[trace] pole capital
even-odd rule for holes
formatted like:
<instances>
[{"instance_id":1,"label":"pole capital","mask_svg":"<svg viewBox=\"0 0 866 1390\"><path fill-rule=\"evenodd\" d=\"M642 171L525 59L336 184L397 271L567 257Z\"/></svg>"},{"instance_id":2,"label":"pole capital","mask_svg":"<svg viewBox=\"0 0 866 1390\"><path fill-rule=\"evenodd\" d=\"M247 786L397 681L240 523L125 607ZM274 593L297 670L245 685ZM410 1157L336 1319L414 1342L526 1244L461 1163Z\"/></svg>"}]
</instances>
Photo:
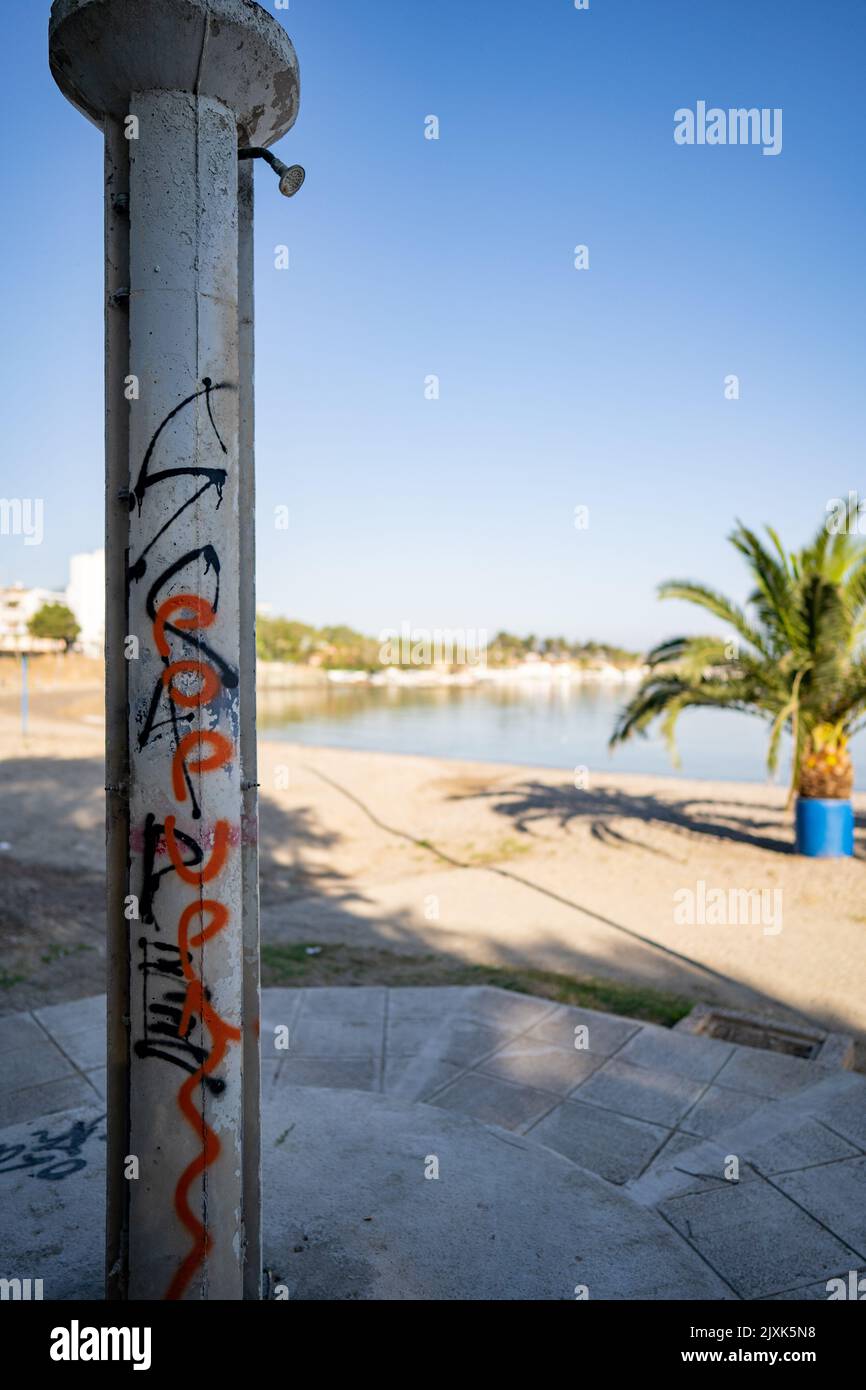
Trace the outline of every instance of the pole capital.
<instances>
[{"instance_id":1,"label":"pole capital","mask_svg":"<svg viewBox=\"0 0 866 1390\"><path fill-rule=\"evenodd\" d=\"M106 116L124 117L129 114L132 92L163 90L185 91L216 99L235 112L242 142L267 147L282 137L295 122L299 101L299 69L294 47L280 23L254 0L53 0L49 24L49 48L51 72L65 97L93 122L101 126Z\"/></svg>"}]
</instances>

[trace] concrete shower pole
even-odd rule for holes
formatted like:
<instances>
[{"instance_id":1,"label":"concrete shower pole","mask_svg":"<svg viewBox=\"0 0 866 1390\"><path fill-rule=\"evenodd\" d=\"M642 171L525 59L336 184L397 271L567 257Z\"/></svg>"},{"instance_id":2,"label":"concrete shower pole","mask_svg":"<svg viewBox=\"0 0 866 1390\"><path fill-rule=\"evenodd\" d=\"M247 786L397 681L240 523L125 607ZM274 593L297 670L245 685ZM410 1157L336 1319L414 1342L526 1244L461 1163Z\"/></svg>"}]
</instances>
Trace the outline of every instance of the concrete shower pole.
<instances>
[{"instance_id":1,"label":"concrete shower pole","mask_svg":"<svg viewBox=\"0 0 866 1390\"><path fill-rule=\"evenodd\" d=\"M65 95L106 133L106 652L109 1017L107 1296L134 1299L255 1299L261 1292L258 1021L258 908L255 770L252 395L252 163L238 163L238 147L267 147L291 128L298 110L298 71L293 46L277 21L252 0L54 0L50 23L51 70Z\"/></svg>"}]
</instances>

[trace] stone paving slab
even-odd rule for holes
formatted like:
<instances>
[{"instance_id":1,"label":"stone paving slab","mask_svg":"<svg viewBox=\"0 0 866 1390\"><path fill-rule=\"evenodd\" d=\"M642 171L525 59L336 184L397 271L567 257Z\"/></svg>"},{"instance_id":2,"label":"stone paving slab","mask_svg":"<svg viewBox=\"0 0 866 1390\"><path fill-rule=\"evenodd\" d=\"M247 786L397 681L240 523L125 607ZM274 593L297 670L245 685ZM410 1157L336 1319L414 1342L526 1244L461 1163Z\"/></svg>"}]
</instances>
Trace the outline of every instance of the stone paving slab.
<instances>
[{"instance_id":1,"label":"stone paving slab","mask_svg":"<svg viewBox=\"0 0 866 1390\"><path fill-rule=\"evenodd\" d=\"M436 1106L474 1117L486 1123L495 1124L509 1130L522 1130L532 1124L553 1108L555 1100L549 1093L522 1085L515 1085L494 1076L487 1076L477 1072L468 1072L459 1077L438 1093L433 1102Z\"/></svg>"},{"instance_id":2,"label":"stone paving slab","mask_svg":"<svg viewBox=\"0 0 866 1390\"><path fill-rule=\"evenodd\" d=\"M700 1097L704 1089L703 1084L669 1071L651 1072L644 1068L634 1066L616 1057L606 1062L575 1090L571 1098L587 1104L594 1104L638 1120L673 1127Z\"/></svg>"},{"instance_id":3,"label":"stone paving slab","mask_svg":"<svg viewBox=\"0 0 866 1390\"><path fill-rule=\"evenodd\" d=\"M597 1107L568 1100L558 1106L527 1132L532 1139L565 1155L574 1162L616 1184L623 1184L636 1177L643 1171L668 1137L669 1131L661 1126L650 1124Z\"/></svg>"},{"instance_id":4,"label":"stone paving slab","mask_svg":"<svg viewBox=\"0 0 866 1390\"><path fill-rule=\"evenodd\" d=\"M662 1072L672 1072L697 1082L710 1082L714 1080L735 1051L733 1045L709 1038L678 1033L646 1024L639 1032L626 1043L618 1054L619 1060Z\"/></svg>"},{"instance_id":5,"label":"stone paving slab","mask_svg":"<svg viewBox=\"0 0 866 1390\"><path fill-rule=\"evenodd\" d=\"M815 1062L765 1050L736 1046L715 1078L717 1084L768 1098L774 1098L793 1093L815 1083L816 1077L832 1074Z\"/></svg>"},{"instance_id":6,"label":"stone paving slab","mask_svg":"<svg viewBox=\"0 0 866 1390\"><path fill-rule=\"evenodd\" d=\"M87 1079L99 1097L105 1100L107 1096L107 1067L102 1067L91 1070L86 1073Z\"/></svg>"},{"instance_id":7,"label":"stone paving slab","mask_svg":"<svg viewBox=\"0 0 866 1390\"><path fill-rule=\"evenodd\" d=\"M866 1156L855 1157L778 1175L774 1180L775 1185L802 1208L857 1251L862 1265L866 1260Z\"/></svg>"},{"instance_id":8,"label":"stone paving slab","mask_svg":"<svg viewBox=\"0 0 866 1390\"><path fill-rule=\"evenodd\" d=\"M290 1035L300 1008L304 991L300 989L282 988L269 988L261 992L261 1006L260 1033L263 1057L267 1057L273 1048L273 1039L276 1028L287 1028Z\"/></svg>"},{"instance_id":9,"label":"stone paving slab","mask_svg":"<svg viewBox=\"0 0 866 1390\"><path fill-rule=\"evenodd\" d=\"M105 1023L103 1021L77 1031L59 1034L55 1032L53 1036L76 1070L88 1072L104 1065L106 1048Z\"/></svg>"},{"instance_id":10,"label":"stone paving slab","mask_svg":"<svg viewBox=\"0 0 866 1390\"><path fill-rule=\"evenodd\" d=\"M21 1049L10 1050L3 1053L2 1062L2 1080L0 1084L0 1096L22 1092L28 1088L75 1075L76 1071L73 1063L52 1041L43 1035L41 1039Z\"/></svg>"},{"instance_id":11,"label":"stone paving slab","mask_svg":"<svg viewBox=\"0 0 866 1390\"><path fill-rule=\"evenodd\" d=\"M662 1203L659 1210L742 1299L759 1298L829 1278L841 1268L854 1267L860 1256L768 1182L761 1179L681 1196Z\"/></svg>"},{"instance_id":12,"label":"stone paving slab","mask_svg":"<svg viewBox=\"0 0 866 1390\"><path fill-rule=\"evenodd\" d=\"M385 1007L387 991L383 988L360 987L349 989L324 988L304 991L291 1031L291 1051L306 1057L321 1057L348 1056L380 1059L384 1048Z\"/></svg>"},{"instance_id":13,"label":"stone paving slab","mask_svg":"<svg viewBox=\"0 0 866 1390\"><path fill-rule=\"evenodd\" d=\"M827 1165L848 1158L860 1158L860 1152L851 1144L816 1120L807 1119L801 1122L794 1121L791 1127L764 1140L751 1143L749 1147L749 1159L756 1169L767 1177ZM835 1169L825 1175L828 1180L832 1180ZM860 1196L866 1208L866 1190Z\"/></svg>"},{"instance_id":14,"label":"stone paving slab","mask_svg":"<svg viewBox=\"0 0 866 1390\"><path fill-rule=\"evenodd\" d=\"M602 1059L586 1051L562 1048L536 1038L524 1037L502 1047L492 1056L481 1062L479 1071L488 1076L499 1077L517 1084L532 1085L565 1097L602 1065Z\"/></svg>"},{"instance_id":15,"label":"stone paving slab","mask_svg":"<svg viewBox=\"0 0 866 1390\"><path fill-rule=\"evenodd\" d=\"M383 1090L388 1094L408 1100L424 1099L439 1092L449 1083L465 1073L465 1069L456 1064L440 1059L423 1058L423 1086L418 1083L418 1058L387 1057L384 1075Z\"/></svg>"},{"instance_id":16,"label":"stone paving slab","mask_svg":"<svg viewBox=\"0 0 866 1390\"><path fill-rule=\"evenodd\" d=\"M766 1098L710 1084L703 1092L694 1104L681 1118L680 1128L692 1134L709 1138L723 1130L748 1118L768 1104Z\"/></svg>"},{"instance_id":17,"label":"stone paving slab","mask_svg":"<svg viewBox=\"0 0 866 1390\"><path fill-rule=\"evenodd\" d=\"M389 990L388 997L385 1045L388 1056L414 1056L423 1051L442 1024L443 1020L456 1008L466 992L460 987L407 987Z\"/></svg>"},{"instance_id":18,"label":"stone paving slab","mask_svg":"<svg viewBox=\"0 0 866 1390\"><path fill-rule=\"evenodd\" d=\"M7 1053L24 1049L30 1045L39 1045L45 1041L45 1032L32 1014L23 1013L0 1018L0 1055L5 1056ZM97 996L101 1000L104 1011L104 996Z\"/></svg>"},{"instance_id":19,"label":"stone paving slab","mask_svg":"<svg viewBox=\"0 0 866 1390\"><path fill-rule=\"evenodd\" d=\"M60 1079L39 1085L31 1085L21 1090L7 1092L0 1096L0 1128L18 1122L48 1116L52 1113L87 1104L98 1099L98 1090L87 1077L72 1073Z\"/></svg>"},{"instance_id":20,"label":"stone paving slab","mask_svg":"<svg viewBox=\"0 0 866 1390\"><path fill-rule=\"evenodd\" d=\"M683 1132L674 1132L652 1161L651 1170L655 1180L672 1179L671 1190L676 1189L678 1196L729 1185L730 1179L726 1176L730 1157L727 1146L709 1140L701 1141ZM758 1173L747 1163L739 1162L737 1181L744 1182L757 1179ZM632 1187L630 1191L633 1196L636 1190Z\"/></svg>"},{"instance_id":21,"label":"stone paving slab","mask_svg":"<svg viewBox=\"0 0 866 1390\"><path fill-rule=\"evenodd\" d=\"M822 1088L823 1095L818 1112L819 1118L825 1126L866 1153L866 1081L860 1076L855 1077L847 1074L845 1078L836 1078L836 1083L832 1089L826 1086Z\"/></svg>"},{"instance_id":22,"label":"stone paving slab","mask_svg":"<svg viewBox=\"0 0 866 1390\"><path fill-rule=\"evenodd\" d=\"M20 1014L0 1019L0 1127L97 1100L98 1090L76 1057L91 1067L105 1065L105 996L42 1009L34 1014ZM100 1032L100 1044L94 1050L91 1037L95 1018Z\"/></svg>"},{"instance_id":23,"label":"stone paving slab","mask_svg":"<svg viewBox=\"0 0 866 1390\"><path fill-rule=\"evenodd\" d=\"M97 995L77 1000L44 1007L34 1012L33 1017L38 1020L46 1031L59 1039L82 1031L94 1026L105 1027L105 996Z\"/></svg>"},{"instance_id":24,"label":"stone paving slab","mask_svg":"<svg viewBox=\"0 0 866 1390\"><path fill-rule=\"evenodd\" d=\"M488 1023L498 1029L516 1033L520 1033L541 1023L551 1012L553 1006L546 1000L486 986L466 989L462 1001L459 995L454 996L454 1005L468 1016Z\"/></svg>"},{"instance_id":25,"label":"stone paving slab","mask_svg":"<svg viewBox=\"0 0 866 1390\"><path fill-rule=\"evenodd\" d=\"M448 1029L433 1040L437 1055L450 1062L468 1067L478 1063L512 1039L513 1033L509 1030L496 1028L463 1015L453 1018Z\"/></svg>"},{"instance_id":26,"label":"stone paving slab","mask_svg":"<svg viewBox=\"0 0 866 1390\"><path fill-rule=\"evenodd\" d=\"M411 990L412 999L405 1001L401 989L388 991L388 1026L394 1019L397 1045L405 1050L402 1065L388 1052L384 1072L389 1092L417 1100L436 1100L437 1093L450 1081L527 1036L526 1030L558 1008L547 1001L484 987L443 989L441 1000L435 1000L436 990ZM417 1003L421 1015L412 1023L409 1010ZM499 1121L507 1126L511 1122L505 1108ZM395 1035L386 1029L386 1042ZM538 1077L532 1076L532 1082L538 1086Z\"/></svg>"},{"instance_id":27,"label":"stone paving slab","mask_svg":"<svg viewBox=\"0 0 866 1390\"><path fill-rule=\"evenodd\" d=\"M549 1013L546 1018L529 1029L528 1037L541 1039L565 1048L575 1048L575 1029L579 1028L585 1031L581 1040L589 1054L606 1058L614 1054L645 1026L634 1020L570 1006L558 1006Z\"/></svg>"}]
</instances>

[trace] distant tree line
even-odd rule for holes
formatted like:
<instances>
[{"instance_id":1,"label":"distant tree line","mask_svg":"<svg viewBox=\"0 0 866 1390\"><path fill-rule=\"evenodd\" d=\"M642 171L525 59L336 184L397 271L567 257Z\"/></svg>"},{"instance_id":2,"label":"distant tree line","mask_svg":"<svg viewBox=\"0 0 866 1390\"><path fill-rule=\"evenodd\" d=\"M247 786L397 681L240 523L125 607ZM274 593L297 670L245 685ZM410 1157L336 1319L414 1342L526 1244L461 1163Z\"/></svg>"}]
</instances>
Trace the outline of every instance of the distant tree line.
<instances>
[{"instance_id":1,"label":"distant tree line","mask_svg":"<svg viewBox=\"0 0 866 1390\"><path fill-rule=\"evenodd\" d=\"M329 669L379 670L383 664L381 657L382 642L344 625L317 628L296 620L259 614L257 618L257 652L261 660L313 666ZM533 634L523 637L501 631L487 645L487 661L490 666L506 666L519 663L531 657L575 662L588 665L606 662L617 665L633 665L641 659L637 654L615 645L593 641L572 643L563 637L538 638Z\"/></svg>"},{"instance_id":2,"label":"distant tree line","mask_svg":"<svg viewBox=\"0 0 866 1390\"><path fill-rule=\"evenodd\" d=\"M554 661L570 661L588 665L603 662L618 665L636 665L641 659L638 653L612 644L593 641L570 642L564 637L538 637L533 634L523 637L501 631L492 640L488 646L487 658L490 665L506 665L525 660L534 656Z\"/></svg>"},{"instance_id":3,"label":"distant tree line","mask_svg":"<svg viewBox=\"0 0 866 1390\"><path fill-rule=\"evenodd\" d=\"M343 625L318 628L295 620L258 614L257 619L257 653L261 660L303 665L319 666L325 669L375 670L380 666L378 641Z\"/></svg>"}]
</instances>

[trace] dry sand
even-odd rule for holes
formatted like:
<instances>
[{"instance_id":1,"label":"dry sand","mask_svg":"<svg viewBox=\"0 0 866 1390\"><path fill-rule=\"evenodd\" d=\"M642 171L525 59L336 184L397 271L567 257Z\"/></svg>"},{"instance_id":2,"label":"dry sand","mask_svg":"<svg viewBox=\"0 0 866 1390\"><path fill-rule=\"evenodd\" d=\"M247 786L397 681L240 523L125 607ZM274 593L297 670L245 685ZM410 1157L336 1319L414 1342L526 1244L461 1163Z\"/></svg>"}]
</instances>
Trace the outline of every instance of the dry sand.
<instances>
[{"instance_id":1,"label":"dry sand","mask_svg":"<svg viewBox=\"0 0 866 1390\"><path fill-rule=\"evenodd\" d=\"M791 853L792 827L782 791L761 785L598 774L586 790L575 790L567 772L323 749L263 741L260 751L263 940L287 945L345 943L369 961L365 982L374 980L377 961L433 955L442 961L544 969L623 981L755 1011L797 1014L866 1040L866 898L864 891L866 797L858 797L858 857L851 861L806 861ZM0 851L0 1013L104 988L102 727L92 705L77 692L73 698L37 697L26 746L8 701L0 699L0 840L10 846ZM782 930L773 934L759 924L717 926L676 924L673 895L702 881L711 889L781 889Z\"/></svg>"}]
</instances>

